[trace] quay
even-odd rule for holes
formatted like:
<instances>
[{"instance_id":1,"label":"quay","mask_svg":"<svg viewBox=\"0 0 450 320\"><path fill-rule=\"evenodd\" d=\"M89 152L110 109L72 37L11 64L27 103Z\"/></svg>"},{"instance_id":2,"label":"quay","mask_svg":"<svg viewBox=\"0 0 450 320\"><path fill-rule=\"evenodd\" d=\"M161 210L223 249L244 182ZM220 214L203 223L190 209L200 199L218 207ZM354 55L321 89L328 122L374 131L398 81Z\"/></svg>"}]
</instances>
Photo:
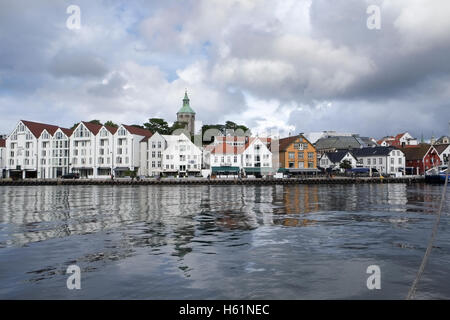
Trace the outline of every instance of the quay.
<instances>
[{"instance_id":1,"label":"quay","mask_svg":"<svg viewBox=\"0 0 450 320\"><path fill-rule=\"evenodd\" d=\"M262 178L260 179L253 178L239 179L223 178L219 179L193 178L165 178L158 180L153 178L137 180L127 179L103 180L95 179L76 179L72 180L56 179L38 179L10 180L6 179L0 180L0 186L35 186L58 185L143 185L283 185L304 184L308 185L321 184L363 184L374 183L372 184L401 183L408 184L425 182L424 176L414 176L412 177L388 178L379 179L379 177L367 178L338 177L332 178L317 177L311 178L287 178L279 179L275 178L267 179Z\"/></svg>"}]
</instances>

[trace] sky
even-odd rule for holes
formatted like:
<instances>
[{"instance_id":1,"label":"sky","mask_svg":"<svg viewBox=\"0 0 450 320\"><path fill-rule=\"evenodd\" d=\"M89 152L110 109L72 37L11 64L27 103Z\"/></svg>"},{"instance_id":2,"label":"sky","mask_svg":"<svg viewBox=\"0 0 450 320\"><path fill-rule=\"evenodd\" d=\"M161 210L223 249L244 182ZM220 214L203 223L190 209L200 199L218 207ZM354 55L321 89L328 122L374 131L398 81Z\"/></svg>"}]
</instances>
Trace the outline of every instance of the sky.
<instances>
[{"instance_id":1,"label":"sky","mask_svg":"<svg viewBox=\"0 0 450 320\"><path fill-rule=\"evenodd\" d=\"M449 135L450 113L450 0L432 0L180 0L150 1L146 0L104 1L1 0L0 8L0 133L9 134L19 119L42 122L68 127L79 121L96 119L128 124L141 124L154 117L162 117L172 124L181 105L186 88L198 121L204 124L223 123L228 120L247 125L255 133L262 134L278 129L282 135L331 130L355 133L376 138L408 131L416 138ZM371 4L380 8L380 29L368 29L367 20L372 16L366 10ZM80 7L80 29L67 28L67 21L72 15L66 10L71 4Z\"/></svg>"}]
</instances>

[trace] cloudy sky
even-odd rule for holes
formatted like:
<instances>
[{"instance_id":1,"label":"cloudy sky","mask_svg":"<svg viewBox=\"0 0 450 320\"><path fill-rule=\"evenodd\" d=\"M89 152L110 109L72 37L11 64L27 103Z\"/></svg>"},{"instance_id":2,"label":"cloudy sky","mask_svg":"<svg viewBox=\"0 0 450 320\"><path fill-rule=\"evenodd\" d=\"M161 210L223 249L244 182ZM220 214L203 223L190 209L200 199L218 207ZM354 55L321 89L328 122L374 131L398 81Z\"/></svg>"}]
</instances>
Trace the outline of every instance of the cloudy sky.
<instances>
[{"instance_id":1,"label":"cloudy sky","mask_svg":"<svg viewBox=\"0 0 450 320\"><path fill-rule=\"evenodd\" d=\"M276 127L284 134L328 130L348 131L376 138L409 130L416 137L448 134L450 115L450 0L243 0L103 1L1 0L0 8L0 133L9 133L19 119L39 121L68 127L81 120L99 119L131 124L141 124L151 117L161 117L173 123L187 87L198 120L204 123L217 123L229 120L245 124L260 133ZM366 11L369 5L378 5L381 10L381 30L368 30ZM66 22L70 15L66 12L68 5L77 5L81 10L81 28L76 30L67 29Z\"/></svg>"}]
</instances>

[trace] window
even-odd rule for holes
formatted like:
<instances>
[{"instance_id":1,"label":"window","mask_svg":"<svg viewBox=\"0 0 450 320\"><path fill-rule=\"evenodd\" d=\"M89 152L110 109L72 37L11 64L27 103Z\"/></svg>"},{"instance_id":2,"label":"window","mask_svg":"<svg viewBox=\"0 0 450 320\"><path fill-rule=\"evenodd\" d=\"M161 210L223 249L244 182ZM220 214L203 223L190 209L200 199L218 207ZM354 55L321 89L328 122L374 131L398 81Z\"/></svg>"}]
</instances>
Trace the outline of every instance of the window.
<instances>
[{"instance_id":1,"label":"window","mask_svg":"<svg viewBox=\"0 0 450 320\"><path fill-rule=\"evenodd\" d=\"M302 152L298 152L298 158L299 160L303 160L304 158L304 153Z\"/></svg>"},{"instance_id":2,"label":"window","mask_svg":"<svg viewBox=\"0 0 450 320\"><path fill-rule=\"evenodd\" d=\"M391 165L395 164L394 163L394 158L391 158Z\"/></svg>"},{"instance_id":3,"label":"window","mask_svg":"<svg viewBox=\"0 0 450 320\"><path fill-rule=\"evenodd\" d=\"M289 162L289 168L294 168L295 166L294 162Z\"/></svg>"},{"instance_id":4,"label":"window","mask_svg":"<svg viewBox=\"0 0 450 320\"><path fill-rule=\"evenodd\" d=\"M118 136L126 136L127 133L125 129L123 127L119 129L118 132Z\"/></svg>"},{"instance_id":5,"label":"window","mask_svg":"<svg viewBox=\"0 0 450 320\"><path fill-rule=\"evenodd\" d=\"M289 160L291 160L295 159L295 153L293 152L289 152L288 154Z\"/></svg>"},{"instance_id":6,"label":"window","mask_svg":"<svg viewBox=\"0 0 450 320\"><path fill-rule=\"evenodd\" d=\"M161 141L158 141L158 148L161 148Z\"/></svg>"},{"instance_id":7,"label":"window","mask_svg":"<svg viewBox=\"0 0 450 320\"><path fill-rule=\"evenodd\" d=\"M398 158L398 164L402 165L402 158Z\"/></svg>"},{"instance_id":8,"label":"window","mask_svg":"<svg viewBox=\"0 0 450 320\"><path fill-rule=\"evenodd\" d=\"M237 163L237 156L234 156L234 163Z\"/></svg>"},{"instance_id":9,"label":"window","mask_svg":"<svg viewBox=\"0 0 450 320\"><path fill-rule=\"evenodd\" d=\"M381 165L383 163L382 158L379 158L379 165Z\"/></svg>"},{"instance_id":10,"label":"window","mask_svg":"<svg viewBox=\"0 0 450 320\"><path fill-rule=\"evenodd\" d=\"M154 151L152 151L152 158L155 158L156 154L156 152Z\"/></svg>"},{"instance_id":11,"label":"window","mask_svg":"<svg viewBox=\"0 0 450 320\"><path fill-rule=\"evenodd\" d=\"M314 153L312 152L308 152L308 160L312 160L314 157Z\"/></svg>"},{"instance_id":12,"label":"window","mask_svg":"<svg viewBox=\"0 0 450 320\"><path fill-rule=\"evenodd\" d=\"M308 168L313 168L314 166L313 162L308 162Z\"/></svg>"},{"instance_id":13,"label":"window","mask_svg":"<svg viewBox=\"0 0 450 320\"><path fill-rule=\"evenodd\" d=\"M367 160L367 164L370 165L371 164L371 160L369 157Z\"/></svg>"}]
</instances>

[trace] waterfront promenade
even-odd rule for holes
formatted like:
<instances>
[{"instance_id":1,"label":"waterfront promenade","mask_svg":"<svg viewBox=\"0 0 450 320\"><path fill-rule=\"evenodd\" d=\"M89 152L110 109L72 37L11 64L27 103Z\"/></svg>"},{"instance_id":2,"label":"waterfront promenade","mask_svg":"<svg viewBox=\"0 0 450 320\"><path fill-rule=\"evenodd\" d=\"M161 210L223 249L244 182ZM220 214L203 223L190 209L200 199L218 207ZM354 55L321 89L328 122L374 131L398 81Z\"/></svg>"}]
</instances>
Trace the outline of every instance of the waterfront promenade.
<instances>
[{"instance_id":1,"label":"waterfront promenade","mask_svg":"<svg viewBox=\"0 0 450 320\"><path fill-rule=\"evenodd\" d=\"M322 177L294 178L246 178L242 179L234 178L214 178L210 179L202 178L163 178L159 180L154 178L147 178L138 180L129 178L115 179L114 180L108 179L77 179L73 180L55 179L37 179L15 180L6 179L0 180L0 186L9 186L62 185L277 185L300 184L362 184L373 183L377 184L384 183L404 183L408 184L415 183L421 183L425 181L424 176L406 176L397 178L363 177L354 178L352 177L332 177L334 178Z\"/></svg>"}]
</instances>

